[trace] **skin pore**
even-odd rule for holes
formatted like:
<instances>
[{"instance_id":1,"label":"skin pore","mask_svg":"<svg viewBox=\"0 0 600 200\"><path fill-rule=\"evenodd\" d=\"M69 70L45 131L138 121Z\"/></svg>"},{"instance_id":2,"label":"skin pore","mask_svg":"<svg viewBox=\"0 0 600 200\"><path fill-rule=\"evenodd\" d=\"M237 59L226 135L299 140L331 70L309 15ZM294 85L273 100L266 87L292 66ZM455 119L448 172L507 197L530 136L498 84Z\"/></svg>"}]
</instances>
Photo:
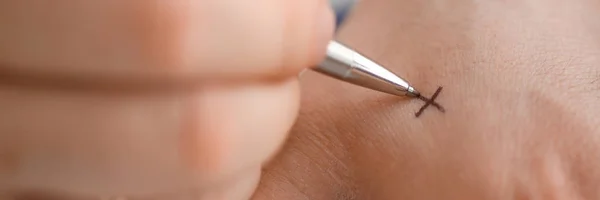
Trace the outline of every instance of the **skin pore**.
<instances>
[{"instance_id":1,"label":"skin pore","mask_svg":"<svg viewBox=\"0 0 600 200\"><path fill-rule=\"evenodd\" d=\"M425 103L419 100L394 97L336 81L312 72L304 73L301 78L303 96L300 115L282 152L264 168L260 187L254 196L254 200L287 199L327 200L332 199L422 200L433 199L487 200L564 199L600 199L600 120L600 5L597 1L585 0L568 1L550 0L500 1L371 0L361 2L339 35L339 40L388 67L405 78L428 98L440 86L445 88L436 101L446 108L445 114L428 107L420 118L415 118L414 113Z\"/></svg>"}]
</instances>

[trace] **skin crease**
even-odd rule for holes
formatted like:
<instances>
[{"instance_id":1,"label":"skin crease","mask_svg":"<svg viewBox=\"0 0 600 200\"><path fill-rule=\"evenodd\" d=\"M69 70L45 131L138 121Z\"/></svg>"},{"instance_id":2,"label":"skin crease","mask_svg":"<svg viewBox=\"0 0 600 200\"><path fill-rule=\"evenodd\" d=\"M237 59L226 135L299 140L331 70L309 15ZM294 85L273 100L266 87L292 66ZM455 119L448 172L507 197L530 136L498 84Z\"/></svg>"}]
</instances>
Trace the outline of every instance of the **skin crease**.
<instances>
[{"instance_id":1,"label":"skin crease","mask_svg":"<svg viewBox=\"0 0 600 200\"><path fill-rule=\"evenodd\" d=\"M363 0L339 35L339 40L369 56L401 75L429 98L438 86L445 87L436 101L446 108L446 114L429 107L419 119L413 114L425 103L419 100L394 97L338 82L315 73L306 73L301 77L302 93L301 113L282 152L264 169L260 186L253 200L290 199L328 200L332 199L423 200L431 199L496 200L600 199L600 167L600 67L600 2L588 0L564 1L552 0L497 1Z\"/></svg>"}]
</instances>

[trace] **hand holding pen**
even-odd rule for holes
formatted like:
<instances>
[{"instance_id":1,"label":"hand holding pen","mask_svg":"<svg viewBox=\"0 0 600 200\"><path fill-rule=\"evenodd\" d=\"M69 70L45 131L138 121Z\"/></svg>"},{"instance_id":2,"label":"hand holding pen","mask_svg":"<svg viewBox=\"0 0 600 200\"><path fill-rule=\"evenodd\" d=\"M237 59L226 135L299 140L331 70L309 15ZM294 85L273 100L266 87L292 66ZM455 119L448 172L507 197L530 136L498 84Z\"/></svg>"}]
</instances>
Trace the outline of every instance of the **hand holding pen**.
<instances>
[{"instance_id":1,"label":"hand holding pen","mask_svg":"<svg viewBox=\"0 0 600 200\"><path fill-rule=\"evenodd\" d=\"M229 199L247 199L258 182L261 167L280 147L295 119L299 105L299 89L296 77L302 70L311 66L318 71L342 80L385 92L401 95L418 95L416 91L404 81L365 57L336 42L331 42L334 30L334 17L328 2L320 0L286 1L272 0L249 1L227 0L186 1L178 0L170 1L151 0L145 1L62 1L50 5L37 1L10 1L0 4L0 12L13 22L0 24L2 31L0 53L0 73L2 84L17 88L14 97L2 100L3 115L8 116L0 128L0 190L17 191L35 189L66 192L70 195L93 196L131 195L136 196L163 194L199 187L206 199L214 199L212 195L234 195ZM169 83L150 94L105 93L107 88L117 90L138 86L149 87ZM202 83L183 92L174 94L161 90L188 86ZM63 88L87 88L82 91Z\"/></svg>"}]
</instances>

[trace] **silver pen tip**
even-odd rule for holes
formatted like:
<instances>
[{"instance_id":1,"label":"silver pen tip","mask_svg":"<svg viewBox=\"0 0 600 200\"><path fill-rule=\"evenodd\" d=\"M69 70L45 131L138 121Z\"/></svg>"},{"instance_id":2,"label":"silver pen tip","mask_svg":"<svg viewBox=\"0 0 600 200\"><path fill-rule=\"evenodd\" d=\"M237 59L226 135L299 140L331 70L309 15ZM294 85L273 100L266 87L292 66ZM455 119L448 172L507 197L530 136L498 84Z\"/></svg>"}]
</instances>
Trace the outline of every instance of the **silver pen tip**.
<instances>
[{"instance_id":1,"label":"silver pen tip","mask_svg":"<svg viewBox=\"0 0 600 200\"><path fill-rule=\"evenodd\" d=\"M412 87L410 86L409 86L407 91L407 95L413 97L419 97L420 95L420 93Z\"/></svg>"}]
</instances>

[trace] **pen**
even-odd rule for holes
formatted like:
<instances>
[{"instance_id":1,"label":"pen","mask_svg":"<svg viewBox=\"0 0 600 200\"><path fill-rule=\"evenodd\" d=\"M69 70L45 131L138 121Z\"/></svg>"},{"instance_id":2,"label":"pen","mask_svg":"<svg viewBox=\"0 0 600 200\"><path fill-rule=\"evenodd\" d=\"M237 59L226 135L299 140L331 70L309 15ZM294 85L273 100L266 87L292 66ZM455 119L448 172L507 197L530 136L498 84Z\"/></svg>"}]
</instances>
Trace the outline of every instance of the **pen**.
<instances>
[{"instance_id":1,"label":"pen","mask_svg":"<svg viewBox=\"0 0 600 200\"><path fill-rule=\"evenodd\" d=\"M405 96L418 97L420 94L407 82L390 71L353 50L335 41L330 41L327 50L327 58L315 68L313 70L337 79L360 86L398 96Z\"/></svg>"},{"instance_id":2,"label":"pen","mask_svg":"<svg viewBox=\"0 0 600 200\"><path fill-rule=\"evenodd\" d=\"M421 94L407 82L389 70L341 43L334 41L330 41L327 48L327 54L325 60L312 70L314 70L328 76L350 83L377 91L399 96L404 96L417 97ZM336 26L339 26L351 8L356 2L356 0L329 0L336 14Z\"/></svg>"}]
</instances>

